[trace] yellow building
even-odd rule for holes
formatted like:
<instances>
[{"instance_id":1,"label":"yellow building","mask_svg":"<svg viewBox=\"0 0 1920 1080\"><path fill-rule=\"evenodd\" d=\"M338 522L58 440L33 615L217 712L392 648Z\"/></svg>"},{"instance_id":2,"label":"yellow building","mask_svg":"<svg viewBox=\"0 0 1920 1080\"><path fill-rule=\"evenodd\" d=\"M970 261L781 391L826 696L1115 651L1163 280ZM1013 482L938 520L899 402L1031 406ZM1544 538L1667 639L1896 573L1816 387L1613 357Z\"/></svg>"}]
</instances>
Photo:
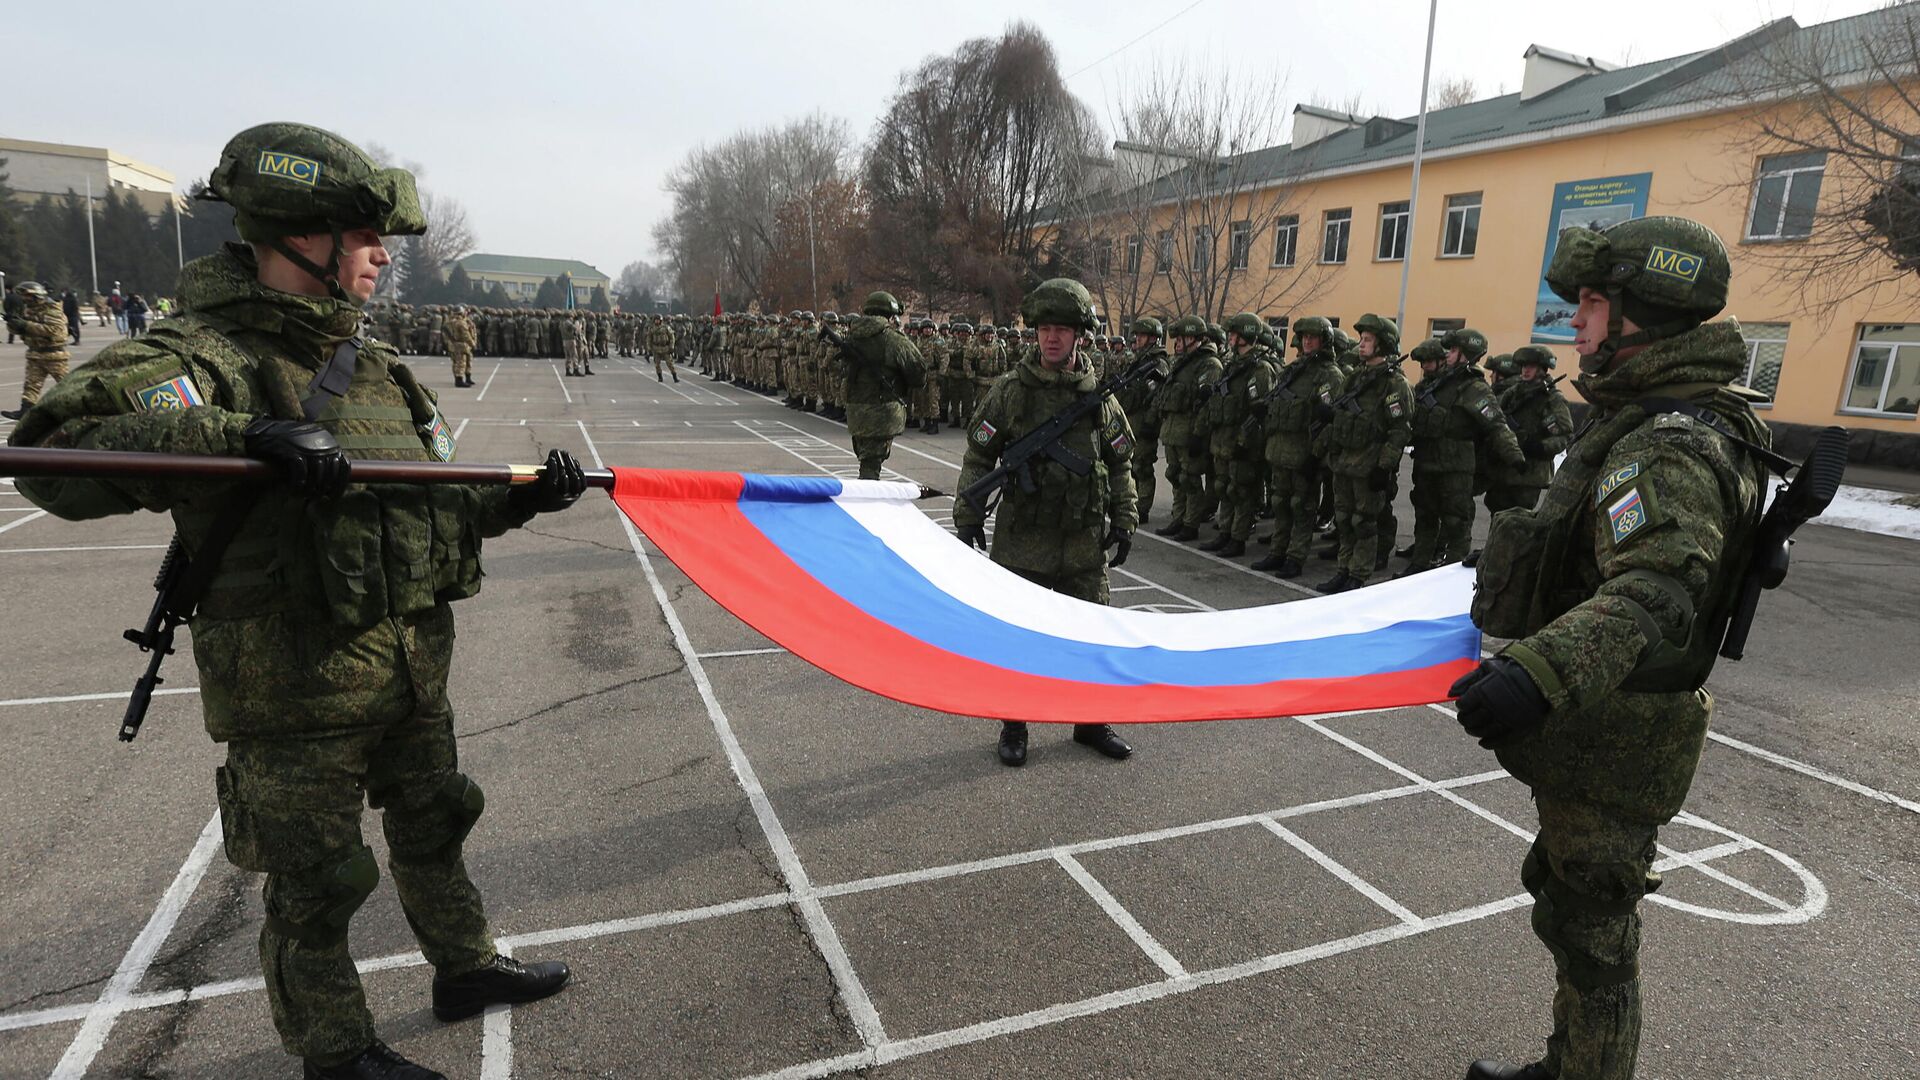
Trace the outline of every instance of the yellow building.
<instances>
[{"instance_id":1,"label":"yellow building","mask_svg":"<svg viewBox=\"0 0 1920 1080\"><path fill-rule=\"evenodd\" d=\"M105 199L115 189L133 198L152 217L175 209L174 174L105 148L48 143L0 137L0 172L7 174L9 184L19 201L31 203L43 195L58 198L69 191L83 195L89 190L96 201Z\"/></svg>"},{"instance_id":2,"label":"yellow building","mask_svg":"<svg viewBox=\"0 0 1920 1080\"><path fill-rule=\"evenodd\" d=\"M611 279L595 267L577 260L535 258L475 253L456 261L474 284L499 283L511 299L533 302L543 281L550 278L557 282L563 275L570 275L576 307L584 308L590 303L594 287L600 287L611 300Z\"/></svg>"},{"instance_id":3,"label":"yellow building","mask_svg":"<svg viewBox=\"0 0 1920 1080\"><path fill-rule=\"evenodd\" d=\"M1920 433L1920 279L1909 273L1853 297L1829 298L1775 271L1830 215L1845 216L1824 155L1767 146L1761 128L1793 104L1756 105L1754 89L1775 67L1768 50L1809 46L1843 61L1866 41L1920 30L1916 9L1896 8L1806 28L1784 18L1705 52L1621 68L1537 46L1527 50L1521 92L1429 113L1418 203L1408 227L1415 122L1296 108L1292 144L1206 161L1119 143L1108 175L1056 225L1069 261L1113 314L1254 311L1276 325L1307 314L1326 314L1347 327L1366 311L1394 314L1407 270L1405 339L1466 324L1485 332L1496 354L1530 342L1571 342L1570 306L1542 292L1541 278L1551 241L1569 224L1605 224L1644 214L1676 214L1703 221L1726 241L1734 270L1728 307L1749 336L1749 384L1774 396L1768 418L1777 424L1830 425L1892 433ZM1563 372L1573 370L1573 350L1556 346ZM1884 439L1914 453L1920 440Z\"/></svg>"}]
</instances>

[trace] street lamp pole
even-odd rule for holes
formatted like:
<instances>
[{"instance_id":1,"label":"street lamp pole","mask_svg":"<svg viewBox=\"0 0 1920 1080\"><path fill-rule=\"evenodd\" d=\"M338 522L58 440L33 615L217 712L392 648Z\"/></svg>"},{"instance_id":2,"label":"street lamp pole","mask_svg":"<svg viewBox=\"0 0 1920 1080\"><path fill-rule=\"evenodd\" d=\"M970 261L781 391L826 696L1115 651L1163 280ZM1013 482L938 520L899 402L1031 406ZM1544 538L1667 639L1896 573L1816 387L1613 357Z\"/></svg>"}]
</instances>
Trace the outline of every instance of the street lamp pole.
<instances>
[{"instance_id":1,"label":"street lamp pole","mask_svg":"<svg viewBox=\"0 0 1920 1080\"><path fill-rule=\"evenodd\" d=\"M1438 0L1430 0L1430 14L1422 79L1421 100L1416 126L1411 182L1396 325L1400 327L1403 341L1409 336L1405 322L1409 273L1412 259L1414 230L1416 221L1421 171L1424 153L1424 136L1428 111L1428 94Z\"/></svg>"}]
</instances>

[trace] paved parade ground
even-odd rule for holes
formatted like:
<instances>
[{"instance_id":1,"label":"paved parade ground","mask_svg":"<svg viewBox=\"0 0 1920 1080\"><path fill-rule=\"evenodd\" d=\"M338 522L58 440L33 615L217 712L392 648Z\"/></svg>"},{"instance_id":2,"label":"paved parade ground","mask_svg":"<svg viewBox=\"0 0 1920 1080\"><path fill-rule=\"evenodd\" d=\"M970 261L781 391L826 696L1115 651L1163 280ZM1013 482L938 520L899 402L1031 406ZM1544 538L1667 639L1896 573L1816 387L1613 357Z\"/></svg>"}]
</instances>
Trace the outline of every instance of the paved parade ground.
<instances>
[{"instance_id":1,"label":"paved parade ground","mask_svg":"<svg viewBox=\"0 0 1920 1080\"><path fill-rule=\"evenodd\" d=\"M429 1014L430 978L386 881L361 911L351 939L382 1036L404 1054L456 1077L1457 1077L1476 1055L1531 1061L1548 1027L1552 963L1531 934L1517 870L1535 822L1527 792L1458 729L1446 708L1124 729L1137 753L1115 764L1041 726L1024 769L996 762L996 724L905 707L847 686L783 652L694 589L599 492L488 545L484 592L459 606L453 692L464 770L486 789L487 811L465 848L504 952L571 963L575 981L557 998L446 1026ZM1644 1077L1920 1076L1920 732L1913 715L1920 682L1920 548L1915 541L1812 525L1802 532L1789 582L1765 598L1745 661L1717 668L1715 729L1685 813L1661 834L1665 884L1646 906ZM191 657L176 656L138 742L116 742L118 718L143 658L120 634L145 618L170 525L158 515L69 524L39 512L0 485L0 734L0 1077L292 1077L260 993L258 880L221 857L212 772L223 756L202 730ZM594 378L562 378L558 361L478 358L475 389L454 390L441 359L414 361L457 429L463 461L538 462L555 445L597 464L854 476L844 427L688 371L663 386L638 361L599 360ZM1148 534L1165 520L1167 487L1114 585L1116 605L1184 612L1291 601L1307 589ZM889 466L906 477L951 492L964 442L952 431L898 440ZM0 402L16 400L21 346L0 347Z\"/></svg>"}]
</instances>

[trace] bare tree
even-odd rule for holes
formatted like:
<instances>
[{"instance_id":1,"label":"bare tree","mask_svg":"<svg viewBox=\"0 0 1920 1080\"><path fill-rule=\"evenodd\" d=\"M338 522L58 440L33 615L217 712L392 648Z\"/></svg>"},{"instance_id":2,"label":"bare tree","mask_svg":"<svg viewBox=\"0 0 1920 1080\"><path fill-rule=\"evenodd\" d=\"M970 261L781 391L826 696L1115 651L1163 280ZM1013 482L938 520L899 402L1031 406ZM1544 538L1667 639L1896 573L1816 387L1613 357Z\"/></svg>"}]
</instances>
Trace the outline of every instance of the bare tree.
<instances>
[{"instance_id":1,"label":"bare tree","mask_svg":"<svg viewBox=\"0 0 1920 1080\"><path fill-rule=\"evenodd\" d=\"M1749 254L1771 270L1781 295L1797 297L1804 311L1817 312L1891 284L1909 288L1920 269L1920 5L1894 5L1842 23L1805 29L1783 28L1744 61L1730 64L1742 97L1757 107L1733 120L1731 140L1740 172L1722 177L1715 193L1747 208L1743 231L1751 239L1780 241L1749 244ZM1758 160L1758 174L1747 171Z\"/></svg>"},{"instance_id":2,"label":"bare tree","mask_svg":"<svg viewBox=\"0 0 1920 1080\"><path fill-rule=\"evenodd\" d=\"M1478 88L1472 76L1459 75L1443 78L1434 91L1430 106L1434 109L1443 109L1471 103L1478 99Z\"/></svg>"},{"instance_id":3,"label":"bare tree","mask_svg":"<svg viewBox=\"0 0 1920 1080\"><path fill-rule=\"evenodd\" d=\"M669 272L667 268L655 265L644 260L637 260L624 265L614 282L614 295L638 295L645 292L663 296L669 284Z\"/></svg>"},{"instance_id":4,"label":"bare tree","mask_svg":"<svg viewBox=\"0 0 1920 1080\"><path fill-rule=\"evenodd\" d=\"M1281 81L1266 73L1240 75L1216 68L1195 72L1179 61L1154 65L1113 105L1119 137L1112 160L1090 162L1075 196L1064 204L1047 237L1062 269L1085 280L1105 310L1124 320L1143 313L1196 314L1217 322L1232 308L1255 311L1290 310L1324 293L1329 278L1299 217L1303 191L1295 178L1311 162L1311 152L1297 153L1279 144L1279 128L1288 113L1281 105Z\"/></svg>"}]
</instances>

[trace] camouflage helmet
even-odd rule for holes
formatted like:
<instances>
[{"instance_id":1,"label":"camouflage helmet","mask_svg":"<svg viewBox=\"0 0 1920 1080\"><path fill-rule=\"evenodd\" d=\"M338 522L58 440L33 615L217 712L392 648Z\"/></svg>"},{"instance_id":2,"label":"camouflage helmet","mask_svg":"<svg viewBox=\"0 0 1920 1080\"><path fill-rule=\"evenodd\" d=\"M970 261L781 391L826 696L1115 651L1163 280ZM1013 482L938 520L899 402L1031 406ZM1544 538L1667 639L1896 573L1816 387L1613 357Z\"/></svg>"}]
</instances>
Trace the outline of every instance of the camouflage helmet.
<instances>
[{"instance_id":1,"label":"camouflage helmet","mask_svg":"<svg viewBox=\"0 0 1920 1080\"><path fill-rule=\"evenodd\" d=\"M1168 334L1175 338L1205 338L1207 334L1207 324L1198 315L1184 315L1174 320L1168 328Z\"/></svg>"},{"instance_id":2,"label":"camouflage helmet","mask_svg":"<svg viewBox=\"0 0 1920 1080\"><path fill-rule=\"evenodd\" d=\"M1469 364L1478 362L1488 351L1488 343L1483 333L1471 328L1459 328L1447 332L1441 340L1442 346L1449 351L1459 349Z\"/></svg>"},{"instance_id":3,"label":"camouflage helmet","mask_svg":"<svg viewBox=\"0 0 1920 1080\"><path fill-rule=\"evenodd\" d=\"M1256 344L1262 331L1266 329L1265 323L1256 314L1242 311L1230 317L1225 324L1226 333L1238 335L1243 341Z\"/></svg>"},{"instance_id":4,"label":"camouflage helmet","mask_svg":"<svg viewBox=\"0 0 1920 1080\"><path fill-rule=\"evenodd\" d=\"M831 311L826 311L821 317L821 322L831 324L837 324L841 321L838 313Z\"/></svg>"},{"instance_id":5,"label":"camouflage helmet","mask_svg":"<svg viewBox=\"0 0 1920 1080\"><path fill-rule=\"evenodd\" d=\"M1324 317L1318 316L1308 316L1300 319L1292 325L1292 333L1296 345L1303 336L1316 335L1322 337L1323 343L1331 344L1333 340L1331 323Z\"/></svg>"},{"instance_id":6,"label":"camouflage helmet","mask_svg":"<svg viewBox=\"0 0 1920 1080\"><path fill-rule=\"evenodd\" d=\"M1583 358L1582 367L1603 368L1619 348L1645 344L1687 332L1720 312L1725 306L1732 271L1726 249L1716 234L1700 223L1675 216L1654 216L1628 220L1598 231L1577 227L1562 231L1545 278L1552 292L1571 303L1578 303L1581 286L1604 292L1610 301L1608 336L1592 356ZM1635 335L1623 336L1623 317L1642 327Z\"/></svg>"},{"instance_id":7,"label":"camouflage helmet","mask_svg":"<svg viewBox=\"0 0 1920 1080\"><path fill-rule=\"evenodd\" d=\"M1060 277L1043 281L1024 297L1021 306L1021 317L1029 328L1045 325L1065 326L1078 330L1093 330L1097 324L1092 298L1084 285L1069 278Z\"/></svg>"},{"instance_id":8,"label":"camouflage helmet","mask_svg":"<svg viewBox=\"0 0 1920 1080\"><path fill-rule=\"evenodd\" d=\"M1142 316L1134 320L1129 327L1129 334L1135 336L1148 336L1157 340L1163 337L1165 333L1165 329L1160 320L1150 316Z\"/></svg>"},{"instance_id":9,"label":"camouflage helmet","mask_svg":"<svg viewBox=\"0 0 1920 1080\"><path fill-rule=\"evenodd\" d=\"M1330 338L1336 351L1341 354L1352 352L1357 349L1358 342L1355 337L1338 327L1333 327L1330 331Z\"/></svg>"},{"instance_id":10,"label":"camouflage helmet","mask_svg":"<svg viewBox=\"0 0 1920 1080\"><path fill-rule=\"evenodd\" d=\"M1226 343L1226 333L1223 327L1216 323L1208 322L1206 326L1205 335L1216 347L1224 347Z\"/></svg>"},{"instance_id":11,"label":"camouflage helmet","mask_svg":"<svg viewBox=\"0 0 1920 1080\"><path fill-rule=\"evenodd\" d=\"M45 299L49 297L48 291L40 282L30 280L22 282L14 290L24 296Z\"/></svg>"},{"instance_id":12,"label":"camouflage helmet","mask_svg":"<svg viewBox=\"0 0 1920 1080\"><path fill-rule=\"evenodd\" d=\"M1518 374L1518 366L1515 362L1511 353L1495 355L1487 359L1486 365L1489 370L1501 378L1510 378Z\"/></svg>"},{"instance_id":13,"label":"camouflage helmet","mask_svg":"<svg viewBox=\"0 0 1920 1080\"><path fill-rule=\"evenodd\" d=\"M1409 353L1410 357L1422 365L1442 363L1445 359L1447 351L1440 338L1429 337L1416 344Z\"/></svg>"},{"instance_id":14,"label":"camouflage helmet","mask_svg":"<svg viewBox=\"0 0 1920 1080\"><path fill-rule=\"evenodd\" d=\"M949 328L952 333L959 334L971 334L974 328L969 324L965 322L954 322L949 324Z\"/></svg>"},{"instance_id":15,"label":"camouflage helmet","mask_svg":"<svg viewBox=\"0 0 1920 1080\"><path fill-rule=\"evenodd\" d=\"M990 335L995 332L995 328L991 322L987 320L982 320L975 330L975 334L986 334Z\"/></svg>"},{"instance_id":16,"label":"camouflage helmet","mask_svg":"<svg viewBox=\"0 0 1920 1080\"><path fill-rule=\"evenodd\" d=\"M1511 363L1516 375L1520 368L1530 364L1538 365L1547 370L1552 370L1556 365L1556 358L1553 352L1545 346L1529 344L1516 349L1511 355Z\"/></svg>"},{"instance_id":17,"label":"camouflage helmet","mask_svg":"<svg viewBox=\"0 0 1920 1080\"><path fill-rule=\"evenodd\" d=\"M1354 327L1356 333L1372 332L1379 346L1378 355L1383 356L1399 355L1399 329L1393 320L1373 313L1367 313L1355 322Z\"/></svg>"},{"instance_id":18,"label":"camouflage helmet","mask_svg":"<svg viewBox=\"0 0 1920 1080\"><path fill-rule=\"evenodd\" d=\"M803 316L803 312L798 309L794 309L786 316L791 320L800 320Z\"/></svg>"},{"instance_id":19,"label":"camouflage helmet","mask_svg":"<svg viewBox=\"0 0 1920 1080\"><path fill-rule=\"evenodd\" d=\"M897 299L890 293L883 291L874 291L867 296L862 306L862 314L870 316L900 316L903 312L903 308Z\"/></svg>"}]
</instances>

